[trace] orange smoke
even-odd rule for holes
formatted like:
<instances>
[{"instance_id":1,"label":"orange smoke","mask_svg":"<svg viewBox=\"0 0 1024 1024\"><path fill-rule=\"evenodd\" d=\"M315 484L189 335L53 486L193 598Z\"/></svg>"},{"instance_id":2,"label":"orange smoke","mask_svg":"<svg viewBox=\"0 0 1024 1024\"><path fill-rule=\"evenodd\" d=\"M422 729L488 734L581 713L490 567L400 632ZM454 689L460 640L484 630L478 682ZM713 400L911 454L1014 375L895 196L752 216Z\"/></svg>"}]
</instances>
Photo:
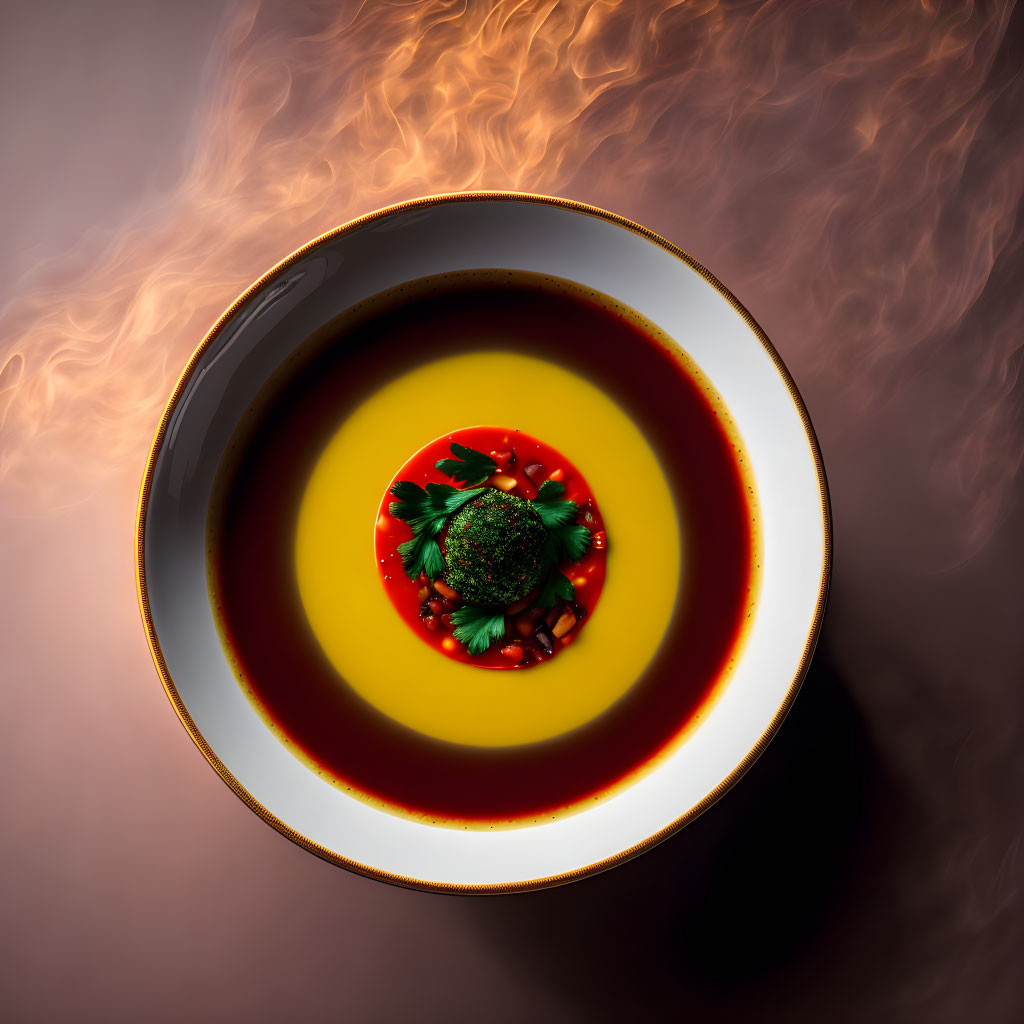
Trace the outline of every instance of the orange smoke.
<instances>
[{"instance_id":1,"label":"orange smoke","mask_svg":"<svg viewBox=\"0 0 1024 1024\"><path fill-rule=\"evenodd\" d=\"M0 320L0 481L32 509L69 502L112 472L138 474L163 402L188 354L229 301L273 263L320 232L374 208L420 194L471 189L510 189L572 195L647 221L708 262L764 320L792 365L857 411L878 402L878 380L898 388L925 343L946 352L966 330L985 335L984 359L965 361L963 411L948 442L959 454L941 487L968 487L967 472L983 482L986 499L1001 489L1013 468L1004 409L1020 308L1003 308L995 328L977 315L978 302L1010 237L1011 218L1024 188L1022 149L1008 151L984 129L1008 86L993 70L1010 11L967 3L716 3L711 0L426 1L409 3L315 4L271 10L248 4L233 11L219 45L221 70L207 106L190 171L165 203L128 225L103 252L85 252L45 268L46 283L27 288Z\"/></svg>"}]
</instances>

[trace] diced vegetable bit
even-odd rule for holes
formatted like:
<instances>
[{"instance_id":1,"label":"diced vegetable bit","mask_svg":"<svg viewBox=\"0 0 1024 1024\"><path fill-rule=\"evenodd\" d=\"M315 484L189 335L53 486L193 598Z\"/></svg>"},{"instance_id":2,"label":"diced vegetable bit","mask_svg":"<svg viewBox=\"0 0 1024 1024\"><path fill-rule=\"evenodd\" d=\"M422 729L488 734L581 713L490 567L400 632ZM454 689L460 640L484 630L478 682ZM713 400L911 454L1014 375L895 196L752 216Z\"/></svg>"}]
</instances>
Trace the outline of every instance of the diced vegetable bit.
<instances>
[{"instance_id":1,"label":"diced vegetable bit","mask_svg":"<svg viewBox=\"0 0 1024 1024\"><path fill-rule=\"evenodd\" d=\"M429 587L423 585L418 592L418 598L420 602L426 601L430 595L431 592Z\"/></svg>"},{"instance_id":2,"label":"diced vegetable bit","mask_svg":"<svg viewBox=\"0 0 1024 1024\"><path fill-rule=\"evenodd\" d=\"M425 627L432 632L437 630L439 623L437 616L433 615L427 615L422 620Z\"/></svg>"},{"instance_id":3,"label":"diced vegetable bit","mask_svg":"<svg viewBox=\"0 0 1024 1024\"><path fill-rule=\"evenodd\" d=\"M539 463L534 463L524 467L524 474L535 486L539 488L546 478L545 470L543 465Z\"/></svg>"},{"instance_id":4,"label":"diced vegetable bit","mask_svg":"<svg viewBox=\"0 0 1024 1024\"><path fill-rule=\"evenodd\" d=\"M510 465L514 465L516 461L514 453L508 449L501 452L491 451L490 455L499 472L504 472Z\"/></svg>"},{"instance_id":5,"label":"diced vegetable bit","mask_svg":"<svg viewBox=\"0 0 1024 1024\"><path fill-rule=\"evenodd\" d=\"M543 651L549 655L553 653L554 649L553 641L551 636L545 629L538 629L535 634L535 639Z\"/></svg>"},{"instance_id":6,"label":"diced vegetable bit","mask_svg":"<svg viewBox=\"0 0 1024 1024\"><path fill-rule=\"evenodd\" d=\"M450 600L461 600L460 595L443 581L439 579L433 582L434 589L444 597Z\"/></svg>"},{"instance_id":7,"label":"diced vegetable bit","mask_svg":"<svg viewBox=\"0 0 1024 1024\"><path fill-rule=\"evenodd\" d=\"M564 479L564 470L560 467L553 470L549 475L549 479L559 482Z\"/></svg>"},{"instance_id":8,"label":"diced vegetable bit","mask_svg":"<svg viewBox=\"0 0 1024 1024\"><path fill-rule=\"evenodd\" d=\"M563 638L575 625L577 620L572 611L567 609L560 616L553 626L551 631L556 638Z\"/></svg>"},{"instance_id":9,"label":"diced vegetable bit","mask_svg":"<svg viewBox=\"0 0 1024 1024\"><path fill-rule=\"evenodd\" d=\"M521 599L507 606L505 610L506 615L510 616L514 616L518 614L529 606L536 596L536 591L532 591Z\"/></svg>"},{"instance_id":10,"label":"diced vegetable bit","mask_svg":"<svg viewBox=\"0 0 1024 1024\"><path fill-rule=\"evenodd\" d=\"M494 487L503 492L507 493L513 490L517 485L515 477L504 474L495 474L485 481L486 485Z\"/></svg>"},{"instance_id":11,"label":"diced vegetable bit","mask_svg":"<svg viewBox=\"0 0 1024 1024\"><path fill-rule=\"evenodd\" d=\"M520 663L523 659L524 652L522 647L518 645L509 645L501 648L501 655L516 664Z\"/></svg>"}]
</instances>

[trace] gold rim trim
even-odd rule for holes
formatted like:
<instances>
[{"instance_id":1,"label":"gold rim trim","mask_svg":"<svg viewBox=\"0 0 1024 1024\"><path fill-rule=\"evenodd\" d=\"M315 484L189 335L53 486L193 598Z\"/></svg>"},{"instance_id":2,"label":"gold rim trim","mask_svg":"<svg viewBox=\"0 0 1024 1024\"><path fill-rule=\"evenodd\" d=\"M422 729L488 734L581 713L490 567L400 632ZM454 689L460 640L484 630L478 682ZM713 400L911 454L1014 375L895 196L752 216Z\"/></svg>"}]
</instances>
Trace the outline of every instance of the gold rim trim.
<instances>
[{"instance_id":1,"label":"gold rim trim","mask_svg":"<svg viewBox=\"0 0 1024 1024\"><path fill-rule=\"evenodd\" d=\"M749 312L713 274L678 247L650 229L601 208L566 199L535 194L508 192L467 192L432 195L392 205L347 222L315 238L279 262L234 300L201 341L183 370L162 413L143 475L136 520L135 557L138 600L152 656L166 693L180 721L214 770L246 805L285 837L325 860L365 876L388 883L427 891L463 894L498 894L548 888L585 878L624 863L668 838L698 817L735 785L771 742L790 709L806 675L820 632L830 584L832 549L830 499L823 461L806 406L790 373L767 335ZM695 805L663 829L631 847L601 861L550 877L495 884L455 884L419 879L385 872L342 856L299 833L271 813L240 784L208 744L184 704L169 673L156 633L149 603L144 560L144 540L151 485L157 461L171 415L202 357L237 311L252 295L316 247L382 218L413 209L456 203L506 201L549 205L600 218L631 231L661 246L708 282L741 317L769 355L801 419L818 478L823 529L822 573L815 611L798 668L779 707L759 739L727 777Z\"/></svg>"}]
</instances>

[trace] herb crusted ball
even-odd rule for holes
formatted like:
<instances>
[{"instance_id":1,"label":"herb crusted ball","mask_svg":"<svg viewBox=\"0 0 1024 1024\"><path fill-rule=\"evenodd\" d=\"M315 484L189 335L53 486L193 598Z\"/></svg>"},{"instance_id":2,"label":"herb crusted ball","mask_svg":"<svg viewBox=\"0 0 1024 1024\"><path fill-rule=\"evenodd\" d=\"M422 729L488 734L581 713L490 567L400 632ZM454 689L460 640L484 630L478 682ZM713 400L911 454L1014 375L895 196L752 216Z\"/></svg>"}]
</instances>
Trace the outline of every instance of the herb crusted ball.
<instances>
[{"instance_id":1,"label":"herb crusted ball","mask_svg":"<svg viewBox=\"0 0 1024 1024\"><path fill-rule=\"evenodd\" d=\"M446 581L462 598L470 603L489 606L503 606L521 599L538 585L543 574L540 557L547 533L539 515L525 499L493 489L488 489L458 511L448 526L445 542Z\"/></svg>"}]
</instances>

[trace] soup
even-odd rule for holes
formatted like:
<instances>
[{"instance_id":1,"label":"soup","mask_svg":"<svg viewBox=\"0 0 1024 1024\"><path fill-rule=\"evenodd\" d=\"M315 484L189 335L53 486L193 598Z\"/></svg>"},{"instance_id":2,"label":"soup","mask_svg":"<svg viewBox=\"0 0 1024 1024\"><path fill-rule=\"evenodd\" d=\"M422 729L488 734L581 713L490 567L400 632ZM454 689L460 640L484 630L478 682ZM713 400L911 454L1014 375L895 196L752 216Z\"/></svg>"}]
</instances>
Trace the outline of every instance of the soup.
<instances>
[{"instance_id":1,"label":"soup","mask_svg":"<svg viewBox=\"0 0 1024 1024\"><path fill-rule=\"evenodd\" d=\"M245 694L282 742L327 782L390 812L459 828L516 827L577 811L619 789L682 741L709 708L738 654L756 596L759 566L756 496L726 409L708 381L651 326L603 296L539 275L481 270L415 282L362 304L307 342L268 385L240 425L219 473L209 518L211 588L224 643ZM374 544L383 494L409 459L438 437L489 424L521 431L555 448L580 469L599 504L609 540L603 592L578 639L548 662L524 672L487 672L444 656L406 623L382 586Z\"/></svg>"}]
</instances>

